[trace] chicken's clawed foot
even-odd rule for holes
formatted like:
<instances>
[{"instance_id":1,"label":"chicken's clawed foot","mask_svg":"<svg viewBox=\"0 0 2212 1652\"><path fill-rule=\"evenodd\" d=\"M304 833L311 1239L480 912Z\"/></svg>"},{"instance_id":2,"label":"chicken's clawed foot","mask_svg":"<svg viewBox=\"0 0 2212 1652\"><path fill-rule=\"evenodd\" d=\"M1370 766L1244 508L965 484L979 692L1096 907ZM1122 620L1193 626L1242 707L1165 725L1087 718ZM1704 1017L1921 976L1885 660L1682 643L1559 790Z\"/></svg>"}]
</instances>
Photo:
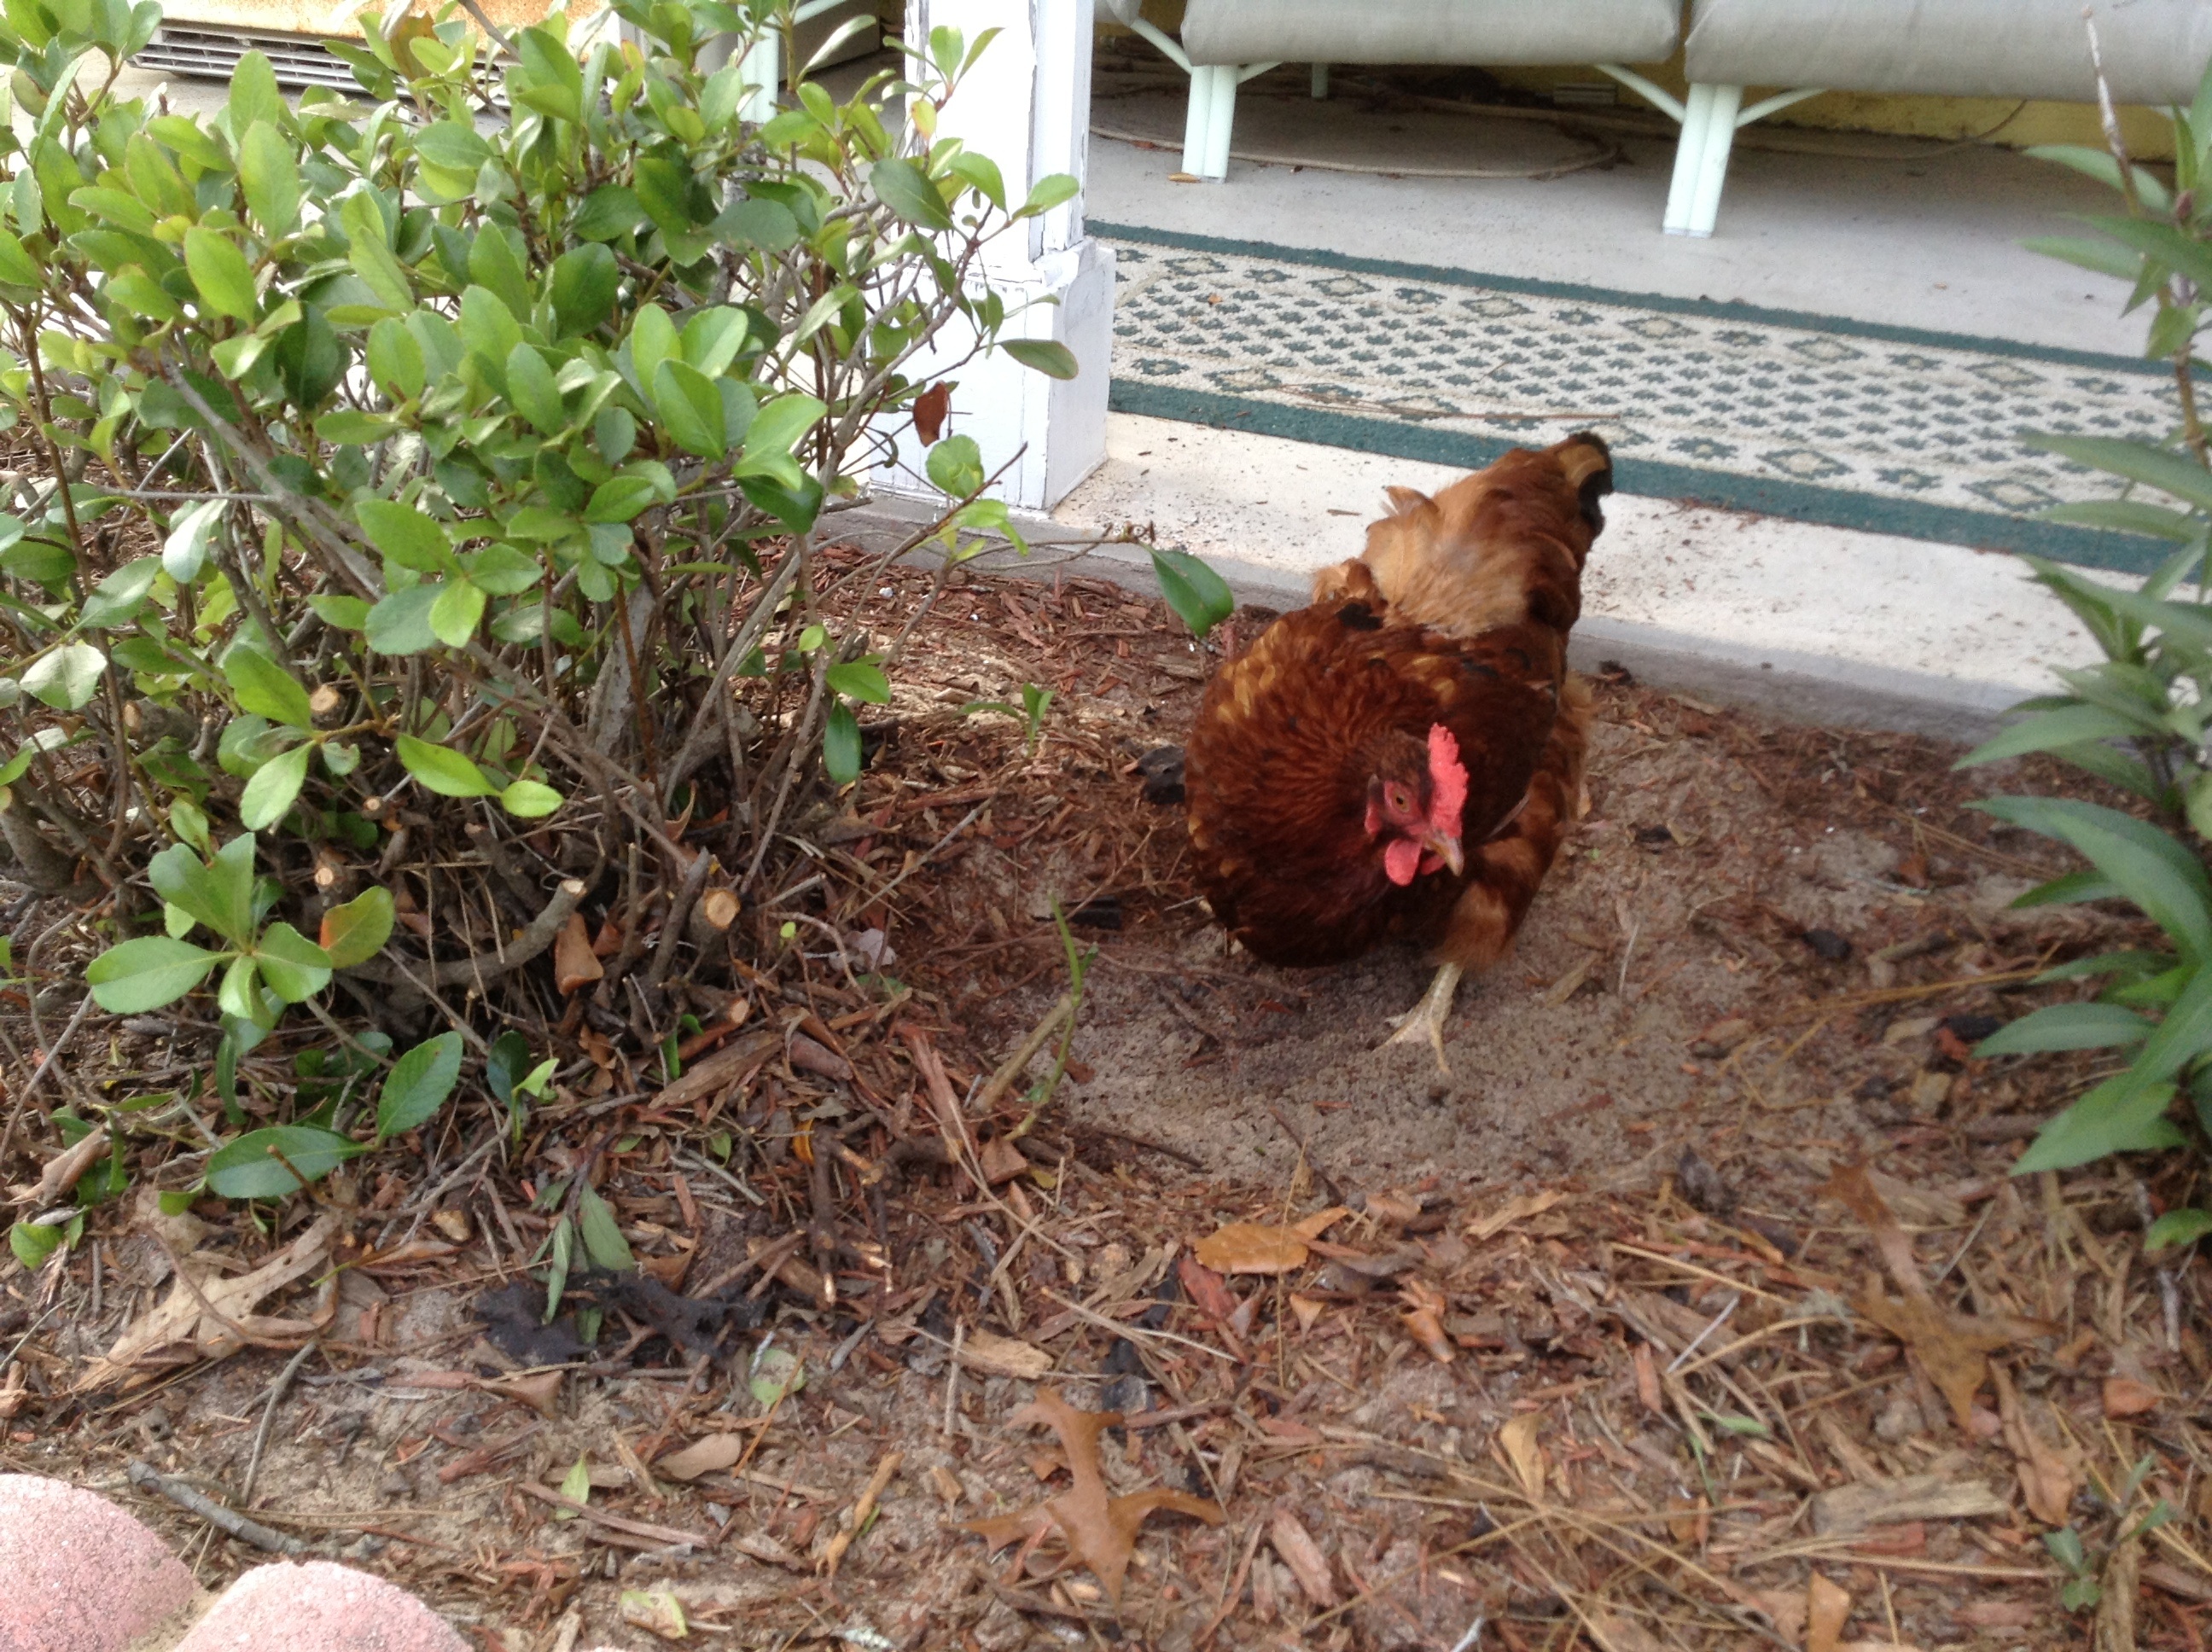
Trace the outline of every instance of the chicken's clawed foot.
<instances>
[{"instance_id":1,"label":"chicken's clawed foot","mask_svg":"<svg viewBox=\"0 0 2212 1652\"><path fill-rule=\"evenodd\" d=\"M1463 973L1462 966L1449 962L1440 965L1425 994L1413 1010L1391 1020L1398 1029L1385 1045L1426 1040L1434 1051L1440 1072L1449 1078L1450 1071L1444 1052L1442 1033L1453 1005L1455 991Z\"/></svg>"}]
</instances>

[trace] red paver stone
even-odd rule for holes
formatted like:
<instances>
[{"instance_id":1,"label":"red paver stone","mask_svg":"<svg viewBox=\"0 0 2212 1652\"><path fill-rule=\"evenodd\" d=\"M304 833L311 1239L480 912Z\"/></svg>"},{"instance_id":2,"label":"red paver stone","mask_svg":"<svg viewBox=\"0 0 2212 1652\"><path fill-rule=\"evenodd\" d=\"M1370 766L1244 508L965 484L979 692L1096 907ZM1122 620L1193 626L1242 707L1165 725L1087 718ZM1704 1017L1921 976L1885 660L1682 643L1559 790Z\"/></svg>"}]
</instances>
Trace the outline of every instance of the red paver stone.
<instances>
[{"instance_id":1,"label":"red paver stone","mask_svg":"<svg viewBox=\"0 0 2212 1652\"><path fill-rule=\"evenodd\" d=\"M41 1477L0 1474L0 1652L117 1652L186 1606L196 1592L192 1576L156 1534L115 1504L92 1492Z\"/></svg>"},{"instance_id":2,"label":"red paver stone","mask_svg":"<svg viewBox=\"0 0 2212 1652\"><path fill-rule=\"evenodd\" d=\"M175 1652L467 1652L467 1645L450 1626L415 1597L389 1582L328 1562L313 1561L301 1564L280 1563L258 1568L238 1579L177 1647Z\"/></svg>"}]
</instances>

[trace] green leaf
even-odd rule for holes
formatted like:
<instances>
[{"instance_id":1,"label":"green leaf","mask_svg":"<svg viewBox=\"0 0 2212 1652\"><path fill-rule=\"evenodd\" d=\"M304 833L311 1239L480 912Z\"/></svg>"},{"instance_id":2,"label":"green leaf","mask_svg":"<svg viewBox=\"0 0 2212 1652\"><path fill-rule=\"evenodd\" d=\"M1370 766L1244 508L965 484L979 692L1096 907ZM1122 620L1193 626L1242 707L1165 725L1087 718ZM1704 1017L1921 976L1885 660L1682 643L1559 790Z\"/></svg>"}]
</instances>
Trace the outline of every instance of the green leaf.
<instances>
[{"instance_id":1,"label":"green leaf","mask_svg":"<svg viewBox=\"0 0 2212 1652\"><path fill-rule=\"evenodd\" d=\"M289 923L280 921L271 924L256 943L255 952L263 977L273 992L286 1003L301 1003L328 986L334 964L328 952L307 938Z\"/></svg>"},{"instance_id":2,"label":"green leaf","mask_svg":"<svg viewBox=\"0 0 2212 1652\"><path fill-rule=\"evenodd\" d=\"M2172 938L2192 962L2212 957L2212 881L2192 853L2159 829L2100 805L2057 799L1998 797L1972 805L2011 823L2070 844Z\"/></svg>"},{"instance_id":3,"label":"green leaf","mask_svg":"<svg viewBox=\"0 0 2212 1652\"><path fill-rule=\"evenodd\" d=\"M577 1215L580 1235L593 1266L604 1272L625 1272L635 1270L635 1259L621 1231L611 1208L601 1196L587 1186L580 1190Z\"/></svg>"},{"instance_id":4,"label":"green leaf","mask_svg":"<svg viewBox=\"0 0 2212 1652\"><path fill-rule=\"evenodd\" d=\"M552 370L537 349L526 342L515 343L506 361L508 395L517 410L544 435L555 435L565 427L567 421L562 397Z\"/></svg>"},{"instance_id":5,"label":"green leaf","mask_svg":"<svg viewBox=\"0 0 2212 1652\"><path fill-rule=\"evenodd\" d=\"M1057 173L1040 179L1032 187L1020 211L1024 216L1047 211L1073 198L1080 191L1080 183L1073 175Z\"/></svg>"},{"instance_id":6,"label":"green leaf","mask_svg":"<svg viewBox=\"0 0 2212 1652\"><path fill-rule=\"evenodd\" d=\"M2078 705L2032 715L2009 726L1954 763L1954 768L1963 768L2039 751L2049 751L2079 743L2156 732L2143 722L2094 705Z\"/></svg>"},{"instance_id":7,"label":"green leaf","mask_svg":"<svg viewBox=\"0 0 2212 1652\"><path fill-rule=\"evenodd\" d=\"M252 273L241 250L225 235L204 227L195 226L185 232L184 241L185 259L189 276L206 312L250 321L255 313L257 295Z\"/></svg>"},{"instance_id":8,"label":"green leaf","mask_svg":"<svg viewBox=\"0 0 2212 1652\"><path fill-rule=\"evenodd\" d=\"M2141 277L2143 267L2143 257L2109 240L2084 237L2055 236L2029 238L2021 244L2027 250L2133 283Z\"/></svg>"},{"instance_id":9,"label":"green leaf","mask_svg":"<svg viewBox=\"0 0 2212 1652\"><path fill-rule=\"evenodd\" d=\"M197 580L205 562L210 543L228 507L227 501L216 499L189 504L172 516L169 533L161 556L164 568L179 586L190 586Z\"/></svg>"},{"instance_id":10,"label":"green leaf","mask_svg":"<svg viewBox=\"0 0 2212 1652\"><path fill-rule=\"evenodd\" d=\"M150 556L133 559L110 574L87 598L77 623L85 629L103 629L128 623L143 604L161 565L161 559Z\"/></svg>"},{"instance_id":11,"label":"green leaf","mask_svg":"<svg viewBox=\"0 0 2212 1652\"><path fill-rule=\"evenodd\" d=\"M79 641L64 644L42 655L21 676L21 689L54 709L74 711L88 704L96 694L107 657L95 646Z\"/></svg>"},{"instance_id":12,"label":"green leaf","mask_svg":"<svg viewBox=\"0 0 2212 1652\"><path fill-rule=\"evenodd\" d=\"M500 794L501 805L508 813L522 818L537 818L550 815L558 810L565 800L560 793L542 783L526 779L520 779L509 784Z\"/></svg>"},{"instance_id":13,"label":"green leaf","mask_svg":"<svg viewBox=\"0 0 2212 1652\"><path fill-rule=\"evenodd\" d=\"M1229 617L1235 606L1234 598L1224 580L1201 559L1180 550L1157 548L1151 552L1156 578L1170 608L1197 638L1203 639L1214 626Z\"/></svg>"},{"instance_id":14,"label":"green leaf","mask_svg":"<svg viewBox=\"0 0 2212 1652\"><path fill-rule=\"evenodd\" d=\"M563 338L592 331L612 315L619 288L619 271L614 256L605 246L591 243L563 253L553 264L551 288L556 334Z\"/></svg>"},{"instance_id":15,"label":"green leaf","mask_svg":"<svg viewBox=\"0 0 2212 1652\"><path fill-rule=\"evenodd\" d=\"M271 124L258 120L248 129L239 147L239 175L250 210L266 236L275 239L289 235L298 225L301 184L292 151Z\"/></svg>"},{"instance_id":16,"label":"green leaf","mask_svg":"<svg viewBox=\"0 0 2212 1652\"><path fill-rule=\"evenodd\" d=\"M2191 1242L2212 1231L2212 1212L2191 1207L2184 1207L2169 1212L2156 1219L2146 1231L2143 1242L2145 1250L2154 1252Z\"/></svg>"},{"instance_id":17,"label":"green leaf","mask_svg":"<svg viewBox=\"0 0 2212 1652\"><path fill-rule=\"evenodd\" d=\"M966 498L980 490L987 480L979 445L965 434L945 437L930 447L926 462L926 471L933 484L953 498Z\"/></svg>"},{"instance_id":18,"label":"green leaf","mask_svg":"<svg viewBox=\"0 0 2212 1652\"><path fill-rule=\"evenodd\" d=\"M1978 1057L2110 1047L2140 1042L2150 1034L2154 1023L2118 1005L2097 1003L2074 1003L2045 1006L2010 1023L1975 1047Z\"/></svg>"},{"instance_id":19,"label":"green leaf","mask_svg":"<svg viewBox=\"0 0 2212 1652\"><path fill-rule=\"evenodd\" d=\"M475 174L494 154L491 147L471 124L449 118L424 126L414 134L413 143L416 152L431 165L442 170Z\"/></svg>"},{"instance_id":20,"label":"green leaf","mask_svg":"<svg viewBox=\"0 0 2212 1652\"><path fill-rule=\"evenodd\" d=\"M571 232L580 240L592 242L610 241L641 226L647 217L634 191L623 185L606 185L588 195L571 225Z\"/></svg>"},{"instance_id":21,"label":"green leaf","mask_svg":"<svg viewBox=\"0 0 2212 1652\"><path fill-rule=\"evenodd\" d=\"M289 1125L258 1128L242 1135L210 1157L205 1167L209 1190L227 1199L282 1199L320 1178L367 1149L342 1134L310 1126Z\"/></svg>"},{"instance_id":22,"label":"green leaf","mask_svg":"<svg viewBox=\"0 0 2212 1652\"><path fill-rule=\"evenodd\" d=\"M233 945L242 945L251 938L254 920L252 896L255 840L251 834L241 834L223 845L208 862L180 842L151 857L147 867L155 891L168 904L178 907Z\"/></svg>"},{"instance_id":23,"label":"green leaf","mask_svg":"<svg viewBox=\"0 0 2212 1652\"><path fill-rule=\"evenodd\" d=\"M336 969L349 969L368 961L383 949L394 928L397 908L392 893L382 886L372 886L349 902L325 911L320 927L320 944Z\"/></svg>"},{"instance_id":24,"label":"green leaf","mask_svg":"<svg viewBox=\"0 0 2212 1652\"><path fill-rule=\"evenodd\" d=\"M376 1118L376 1137L380 1143L393 1135L418 1127L434 1116L458 1082L464 1048L458 1031L448 1031L416 1046L396 1060L380 1091Z\"/></svg>"},{"instance_id":25,"label":"green leaf","mask_svg":"<svg viewBox=\"0 0 2212 1652\"><path fill-rule=\"evenodd\" d=\"M850 708L841 702L831 707L826 717L823 739L823 756L825 771L835 784L841 787L853 783L861 772L862 742L857 720Z\"/></svg>"},{"instance_id":26,"label":"green leaf","mask_svg":"<svg viewBox=\"0 0 2212 1652\"><path fill-rule=\"evenodd\" d=\"M2014 1175L2072 1168L2125 1151L2149 1151L2181 1145L2182 1134L2164 1116L2174 1090L2167 1084L2130 1091L2126 1074L2096 1086L2047 1124L2011 1169Z\"/></svg>"},{"instance_id":27,"label":"green leaf","mask_svg":"<svg viewBox=\"0 0 2212 1652\"><path fill-rule=\"evenodd\" d=\"M442 573L454 566L451 544L441 525L421 511L385 499L363 499L356 507L356 516L371 544L389 561L417 572Z\"/></svg>"},{"instance_id":28,"label":"green leaf","mask_svg":"<svg viewBox=\"0 0 2212 1652\"><path fill-rule=\"evenodd\" d=\"M453 797L495 796L500 789L492 784L473 761L461 753L403 732L396 737L396 750L404 766L426 789L441 795Z\"/></svg>"},{"instance_id":29,"label":"green leaf","mask_svg":"<svg viewBox=\"0 0 2212 1652\"><path fill-rule=\"evenodd\" d=\"M279 823L290 811L302 788L314 746L303 743L262 765L248 780L240 799L239 812L240 823L256 832Z\"/></svg>"},{"instance_id":30,"label":"green leaf","mask_svg":"<svg viewBox=\"0 0 2212 1652\"><path fill-rule=\"evenodd\" d=\"M515 1086L530 1064L530 1044L521 1033L510 1028L494 1040L487 1051L484 1064L484 1081L487 1089L501 1105L512 1105Z\"/></svg>"},{"instance_id":31,"label":"green leaf","mask_svg":"<svg viewBox=\"0 0 2212 1652\"><path fill-rule=\"evenodd\" d=\"M401 656L419 653L435 646L439 638L431 628L430 613L444 587L441 582L433 582L398 590L379 600L365 616L364 637L370 648L381 654Z\"/></svg>"},{"instance_id":32,"label":"green leaf","mask_svg":"<svg viewBox=\"0 0 2212 1652\"><path fill-rule=\"evenodd\" d=\"M686 451L709 461L721 459L728 450L720 393L713 381L689 364L672 357L660 361L652 383L653 398L662 424L672 439Z\"/></svg>"},{"instance_id":33,"label":"green leaf","mask_svg":"<svg viewBox=\"0 0 2212 1652\"><path fill-rule=\"evenodd\" d=\"M146 1013L172 1003L199 986L222 956L168 937L143 937L122 943L95 957L84 972L94 1001L106 1011L125 1015Z\"/></svg>"},{"instance_id":34,"label":"green leaf","mask_svg":"<svg viewBox=\"0 0 2212 1652\"><path fill-rule=\"evenodd\" d=\"M242 645L233 647L222 660L223 673L242 710L302 730L312 729L313 717L308 693L283 668L258 650Z\"/></svg>"},{"instance_id":35,"label":"green leaf","mask_svg":"<svg viewBox=\"0 0 2212 1652\"><path fill-rule=\"evenodd\" d=\"M951 230L953 221L936 186L915 162L896 156L876 161L870 173L870 184L878 198L905 222L930 230Z\"/></svg>"},{"instance_id":36,"label":"green leaf","mask_svg":"<svg viewBox=\"0 0 2212 1652\"><path fill-rule=\"evenodd\" d=\"M10 1225L9 1236L10 1253L27 1272L36 1273L63 1242L65 1236L64 1226L52 1224L34 1224L19 1220Z\"/></svg>"},{"instance_id":37,"label":"green leaf","mask_svg":"<svg viewBox=\"0 0 2212 1652\"><path fill-rule=\"evenodd\" d=\"M587 523L613 524L628 522L658 501L658 491L647 479L632 474L614 477L595 489L586 508L585 519Z\"/></svg>"},{"instance_id":38,"label":"green leaf","mask_svg":"<svg viewBox=\"0 0 2212 1652\"><path fill-rule=\"evenodd\" d=\"M428 627L440 641L456 648L465 646L473 636L486 606L486 592L465 579L453 579L441 584L428 613Z\"/></svg>"},{"instance_id":39,"label":"green leaf","mask_svg":"<svg viewBox=\"0 0 2212 1652\"><path fill-rule=\"evenodd\" d=\"M1000 341L1000 347L1023 365L1056 380L1072 380L1078 377L1079 369L1076 358L1065 345L1054 341L1014 339Z\"/></svg>"},{"instance_id":40,"label":"green leaf","mask_svg":"<svg viewBox=\"0 0 2212 1652\"><path fill-rule=\"evenodd\" d=\"M428 378L421 344L400 321L388 316L374 325L368 336L366 359L371 376L398 400L410 400L420 395Z\"/></svg>"},{"instance_id":41,"label":"green leaf","mask_svg":"<svg viewBox=\"0 0 2212 1652\"><path fill-rule=\"evenodd\" d=\"M470 582L491 595L507 596L534 589L540 584L544 569L540 558L511 545L495 544L464 556L461 560Z\"/></svg>"},{"instance_id":42,"label":"green leaf","mask_svg":"<svg viewBox=\"0 0 2212 1652\"><path fill-rule=\"evenodd\" d=\"M2069 435L2025 431L2019 436L2023 445L2057 454L2087 466L2154 487L2201 507L2212 507L2212 471L2185 454L2150 443L2122 438Z\"/></svg>"},{"instance_id":43,"label":"green leaf","mask_svg":"<svg viewBox=\"0 0 2212 1652\"><path fill-rule=\"evenodd\" d=\"M825 673L828 685L837 692L853 699L875 704L889 703L890 696L890 684L881 665L859 661L831 665Z\"/></svg>"}]
</instances>

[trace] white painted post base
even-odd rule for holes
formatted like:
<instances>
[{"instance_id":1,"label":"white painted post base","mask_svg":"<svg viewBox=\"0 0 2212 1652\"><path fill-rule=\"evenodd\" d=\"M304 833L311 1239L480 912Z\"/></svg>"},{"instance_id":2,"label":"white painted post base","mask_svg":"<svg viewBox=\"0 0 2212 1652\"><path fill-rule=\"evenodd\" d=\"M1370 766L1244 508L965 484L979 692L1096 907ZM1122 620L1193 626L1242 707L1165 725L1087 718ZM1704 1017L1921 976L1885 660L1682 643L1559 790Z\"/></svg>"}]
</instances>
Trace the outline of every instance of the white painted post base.
<instances>
[{"instance_id":1,"label":"white painted post base","mask_svg":"<svg viewBox=\"0 0 2212 1652\"><path fill-rule=\"evenodd\" d=\"M1002 337L1056 340L1074 355L1079 373L1072 381L1052 380L998 351L954 367L973 343L947 329L927 359L911 361L905 372L919 382L948 375L955 380L946 429L977 441L987 475L1006 470L989 492L1012 507L1043 512L1059 502L1104 460L1114 282L1113 252L1085 234L1081 194L994 241L976 276L1003 296L1009 316ZM1010 202L1020 202L1040 178L1061 172L1083 179L1087 160L1091 8L1023 0L908 0L906 39L926 42L933 27L955 27L972 43L988 28L1000 31L939 116L939 137L958 137L1000 167ZM872 482L883 492L935 497L910 421L902 416L885 422L883 434L897 444L896 462L878 467Z\"/></svg>"}]
</instances>

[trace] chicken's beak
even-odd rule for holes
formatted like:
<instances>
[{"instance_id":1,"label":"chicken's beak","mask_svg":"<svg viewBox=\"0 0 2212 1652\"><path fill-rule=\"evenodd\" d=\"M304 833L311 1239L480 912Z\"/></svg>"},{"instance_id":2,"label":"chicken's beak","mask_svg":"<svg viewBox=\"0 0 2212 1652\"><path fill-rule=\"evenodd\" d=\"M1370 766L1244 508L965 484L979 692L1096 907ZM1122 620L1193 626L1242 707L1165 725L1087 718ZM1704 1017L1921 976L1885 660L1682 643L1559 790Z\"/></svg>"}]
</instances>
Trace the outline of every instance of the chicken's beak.
<instances>
[{"instance_id":1,"label":"chicken's beak","mask_svg":"<svg viewBox=\"0 0 2212 1652\"><path fill-rule=\"evenodd\" d=\"M1437 856L1455 876L1462 875L1464 869L1464 857L1461 841L1457 835L1431 830L1425 833L1422 841L1424 852Z\"/></svg>"}]
</instances>

